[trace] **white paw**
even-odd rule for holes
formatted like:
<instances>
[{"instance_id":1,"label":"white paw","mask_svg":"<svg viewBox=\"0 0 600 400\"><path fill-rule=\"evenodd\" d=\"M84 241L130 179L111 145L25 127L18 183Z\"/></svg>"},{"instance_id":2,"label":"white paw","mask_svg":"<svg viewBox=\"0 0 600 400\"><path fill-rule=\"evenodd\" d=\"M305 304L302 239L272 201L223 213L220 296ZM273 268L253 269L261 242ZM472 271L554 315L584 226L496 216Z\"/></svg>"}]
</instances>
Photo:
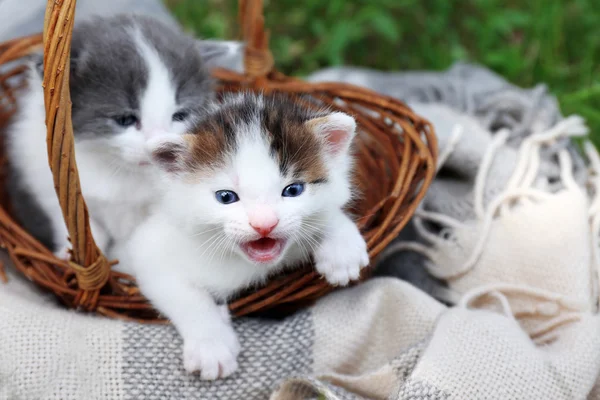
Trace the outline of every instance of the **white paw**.
<instances>
[{"instance_id":1,"label":"white paw","mask_svg":"<svg viewBox=\"0 0 600 400\"><path fill-rule=\"evenodd\" d=\"M65 261L69 261L71 257L71 246L69 245L63 245L58 250L54 252L55 257Z\"/></svg>"},{"instance_id":2,"label":"white paw","mask_svg":"<svg viewBox=\"0 0 600 400\"><path fill-rule=\"evenodd\" d=\"M329 283L335 285L346 285L350 282L359 278L361 269L365 267L369 264L369 258L365 241L356 228L350 229L331 238L325 239L315 254L316 270L322 274Z\"/></svg>"},{"instance_id":3,"label":"white paw","mask_svg":"<svg viewBox=\"0 0 600 400\"><path fill-rule=\"evenodd\" d=\"M236 335L231 326L223 324L216 329L212 326L211 334L201 334L196 338L188 338L184 339L183 353L183 359L184 367L188 373L199 371L201 379L206 380L214 380L220 378L224 378L234 373L238 369L237 358L240 351L240 346Z\"/></svg>"}]
</instances>

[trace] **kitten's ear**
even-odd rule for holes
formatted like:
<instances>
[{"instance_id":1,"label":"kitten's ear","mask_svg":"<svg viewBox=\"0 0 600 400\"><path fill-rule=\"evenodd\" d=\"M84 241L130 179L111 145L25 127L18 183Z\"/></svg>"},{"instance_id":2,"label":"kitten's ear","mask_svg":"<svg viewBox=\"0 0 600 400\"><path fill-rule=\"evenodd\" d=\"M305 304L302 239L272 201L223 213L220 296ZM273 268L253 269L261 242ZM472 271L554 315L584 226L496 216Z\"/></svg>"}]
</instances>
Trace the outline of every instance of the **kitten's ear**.
<instances>
[{"instance_id":1,"label":"kitten's ear","mask_svg":"<svg viewBox=\"0 0 600 400\"><path fill-rule=\"evenodd\" d=\"M238 59L242 59L243 54L243 43L235 41L215 40L199 40L197 46L203 61L209 69L216 67L229 67L233 60Z\"/></svg>"},{"instance_id":2,"label":"kitten's ear","mask_svg":"<svg viewBox=\"0 0 600 400\"><path fill-rule=\"evenodd\" d=\"M335 112L326 116L312 119L306 122L306 126L315 134L323 139L326 144L328 151L334 155L342 154L348 151L350 144L356 133L356 122L353 117L341 112Z\"/></svg>"},{"instance_id":3,"label":"kitten's ear","mask_svg":"<svg viewBox=\"0 0 600 400\"><path fill-rule=\"evenodd\" d=\"M148 141L147 148L151 155L152 161L162 169L168 172L178 172L183 170L188 151L188 142L186 139L186 135L167 135L169 136L158 137Z\"/></svg>"}]
</instances>

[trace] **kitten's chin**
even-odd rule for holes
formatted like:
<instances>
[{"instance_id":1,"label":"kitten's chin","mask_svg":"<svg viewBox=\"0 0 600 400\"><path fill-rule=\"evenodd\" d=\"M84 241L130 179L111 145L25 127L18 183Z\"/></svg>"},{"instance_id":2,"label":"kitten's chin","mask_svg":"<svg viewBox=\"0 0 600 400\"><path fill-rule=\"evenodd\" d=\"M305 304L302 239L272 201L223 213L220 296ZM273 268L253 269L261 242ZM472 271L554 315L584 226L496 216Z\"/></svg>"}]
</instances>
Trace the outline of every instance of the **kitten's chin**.
<instances>
[{"instance_id":1,"label":"kitten's chin","mask_svg":"<svg viewBox=\"0 0 600 400\"><path fill-rule=\"evenodd\" d=\"M240 247L245 256L253 263L267 265L273 264L280 260L282 254L285 248L286 242L284 239L277 239L265 237L260 239L241 244Z\"/></svg>"}]
</instances>

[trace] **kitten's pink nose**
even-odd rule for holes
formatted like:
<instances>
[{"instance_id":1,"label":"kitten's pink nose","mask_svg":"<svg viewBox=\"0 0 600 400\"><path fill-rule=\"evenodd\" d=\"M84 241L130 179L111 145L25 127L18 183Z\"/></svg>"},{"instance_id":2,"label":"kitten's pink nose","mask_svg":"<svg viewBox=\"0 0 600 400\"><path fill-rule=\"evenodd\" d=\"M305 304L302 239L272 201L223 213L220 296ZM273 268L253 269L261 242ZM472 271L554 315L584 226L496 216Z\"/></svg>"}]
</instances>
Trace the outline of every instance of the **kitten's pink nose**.
<instances>
[{"instance_id":1,"label":"kitten's pink nose","mask_svg":"<svg viewBox=\"0 0 600 400\"><path fill-rule=\"evenodd\" d=\"M275 213L269 208L263 207L259 207L252 212L249 216L249 223L252 228L258 233L262 236L267 236L274 230L277 225L279 221Z\"/></svg>"},{"instance_id":2,"label":"kitten's pink nose","mask_svg":"<svg viewBox=\"0 0 600 400\"><path fill-rule=\"evenodd\" d=\"M278 223L278 221L277 220L274 224L268 225L256 225L250 224L253 229L262 236L265 237L267 236L274 230Z\"/></svg>"}]
</instances>

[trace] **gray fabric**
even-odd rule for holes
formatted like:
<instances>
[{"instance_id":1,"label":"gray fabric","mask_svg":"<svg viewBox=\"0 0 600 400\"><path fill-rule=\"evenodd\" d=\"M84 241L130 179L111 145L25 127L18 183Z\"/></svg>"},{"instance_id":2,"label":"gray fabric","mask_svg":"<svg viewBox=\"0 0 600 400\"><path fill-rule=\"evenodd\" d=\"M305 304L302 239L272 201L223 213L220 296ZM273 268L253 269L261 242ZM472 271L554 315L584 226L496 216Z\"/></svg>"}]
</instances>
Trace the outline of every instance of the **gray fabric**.
<instances>
[{"instance_id":1,"label":"gray fabric","mask_svg":"<svg viewBox=\"0 0 600 400\"><path fill-rule=\"evenodd\" d=\"M409 380L402 388L398 395L397 399L416 400L446 400L452 398L449 394L435 387L430 384L423 382L416 382Z\"/></svg>"},{"instance_id":2,"label":"gray fabric","mask_svg":"<svg viewBox=\"0 0 600 400\"><path fill-rule=\"evenodd\" d=\"M294 374L305 374L311 371L314 334L310 312L305 310L282 322L252 319L236 320L234 325L242 346L242 351L238 360L239 364L239 371L229 379L212 382L202 381L184 371L181 360L182 341L172 326L159 326L132 324L127 324L124 330L123 374L125 399L265 399L278 382Z\"/></svg>"},{"instance_id":3,"label":"gray fabric","mask_svg":"<svg viewBox=\"0 0 600 400\"><path fill-rule=\"evenodd\" d=\"M458 63L445 72L383 72L361 68L349 67L329 68L315 72L306 78L310 81L341 81L365 87L403 100L408 103L443 103L462 113L479 117L485 126L498 128L497 123L513 128L514 136L522 137L530 132L534 124L552 126L561 117L556 99L547 93L546 85L539 85L532 89L522 89L510 84L503 78L487 69L472 64Z\"/></svg>"}]
</instances>

